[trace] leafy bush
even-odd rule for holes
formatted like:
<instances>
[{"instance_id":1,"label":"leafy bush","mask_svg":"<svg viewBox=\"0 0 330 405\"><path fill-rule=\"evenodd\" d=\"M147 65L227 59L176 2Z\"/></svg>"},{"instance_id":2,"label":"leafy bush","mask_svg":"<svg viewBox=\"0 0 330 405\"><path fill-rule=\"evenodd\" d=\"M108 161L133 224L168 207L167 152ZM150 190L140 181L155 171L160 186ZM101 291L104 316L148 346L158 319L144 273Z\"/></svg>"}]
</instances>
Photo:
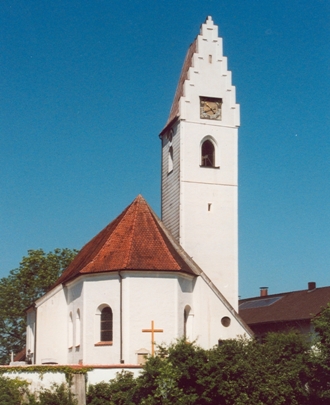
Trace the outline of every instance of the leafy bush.
<instances>
[{"instance_id":1,"label":"leafy bush","mask_svg":"<svg viewBox=\"0 0 330 405\"><path fill-rule=\"evenodd\" d=\"M107 393L104 398L105 402L88 402L93 405L129 405L133 404L146 405L194 404L203 405L241 405L245 404L262 405L300 405L309 404L309 394L306 388L309 378L309 347L304 337L295 333L287 334L270 334L262 345L253 339L236 339L224 341L222 345L206 351L193 343L188 343L182 340L167 347L161 347L158 356L149 358L140 376L134 380L128 379L112 381L102 387L103 393ZM114 395L114 390L122 396ZM94 395L99 396L95 390Z\"/></svg>"},{"instance_id":2,"label":"leafy bush","mask_svg":"<svg viewBox=\"0 0 330 405\"><path fill-rule=\"evenodd\" d=\"M311 395L311 402L320 405L328 405L330 402L330 304L323 310L319 316L314 318L313 323L316 334L313 349L311 353L311 363L313 372L313 376L309 386Z\"/></svg>"},{"instance_id":3,"label":"leafy bush","mask_svg":"<svg viewBox=\"0 0 330 405\"><path fill-rule=\"evenodd\" d=\"M27 390L28 384L27 382L17 379L13 379L0 376L0 405L22 405L24 397Z\"/></svg>"},{"instance_id":4,"label":"leafy bush","mask_svg":"<svg viewBox=\"0 0 330 405\"><path fill-rule=\"evenodd\" d=\"M59 385L57 384L53 384L51 389L43 389L38 393L36 393L37 399L33 396L30 396L28 404L31 405L77 405L77 401L74 397L67 385L63 383Z\"/></svg>"},{"instance_id":5,"label":"leafy bush","mask_svg":"<svg viewBox=\"0 0 330 405\"><path fill-rule=\"evenodd\" d=\"M132 373L123 371L123 372L117 374L116 378L109 381L109 383L99 383L94 385L90 385L88 390L86 402L87 402L87 405L133 405L136 403L133 398L135 393L136 387L136 381L134 378Z\"/></svg>"}]
</instances>

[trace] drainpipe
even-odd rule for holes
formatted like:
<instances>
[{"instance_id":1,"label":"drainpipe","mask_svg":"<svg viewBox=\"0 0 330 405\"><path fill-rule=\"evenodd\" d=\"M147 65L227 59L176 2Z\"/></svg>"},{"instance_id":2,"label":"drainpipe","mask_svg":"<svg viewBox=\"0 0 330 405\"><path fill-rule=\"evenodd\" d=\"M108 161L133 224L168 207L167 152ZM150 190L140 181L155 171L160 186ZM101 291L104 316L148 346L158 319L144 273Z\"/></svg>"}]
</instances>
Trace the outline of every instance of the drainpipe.
<instances>
[{"instance_id":1,"label":"drainpipe","mask_svg":"<svg viewBox=\"0 0 330 405\"><path fill-rule=\"evenodd\" d=\"M34 360L33 364L36 364L36 357L37 359L36 355L37 341L37 308L35 304L34 303L35 309L34 307L35 311L35 318L34 335Z\"/></svg>"},{"instance_id":2,"label":"drainpipe","mask_svg":"<svg viewBox=\"0 0 330 405\"><path fill-rule=\"evenodd\" d=\"M123 336L122 329L123 331L122 324L122 300L123 302L122 295L123 295L122 290L122 278L120 270L118 273L120 286L120 364L124 364L123 355Z\"/></svg>"}]
</instances>

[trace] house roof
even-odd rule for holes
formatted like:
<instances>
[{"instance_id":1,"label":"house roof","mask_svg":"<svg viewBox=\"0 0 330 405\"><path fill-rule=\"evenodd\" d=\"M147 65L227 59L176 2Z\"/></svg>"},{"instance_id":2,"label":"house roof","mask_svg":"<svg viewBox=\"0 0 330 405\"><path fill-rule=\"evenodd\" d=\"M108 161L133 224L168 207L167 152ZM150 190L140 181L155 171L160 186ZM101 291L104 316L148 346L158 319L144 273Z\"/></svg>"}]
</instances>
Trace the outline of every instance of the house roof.
<instances>
[{"instance_id":1,"label":"house roof","mask_svg":"<svg viewBox=\"0 0 330 405\"><path fill-rule=\"evenodd\" d=\"M248 325L252 325L264 323L285 322L289 322L299 320L309 320L320 313L323 308L330 302L330 287L317 288L283 293L240 300L239 307L239 314Z\"/></svg>"},{"instance_id":2,"label":"house roof","mask_svg":"<svg viewBox=\"0 0 330 405\"><path fill-rule=\"evenodd\" d=\"M84 246L59 279L56 284L64 283L80 275L125 270L165 271L180 272L197 275L192 268L179 252L177 244L164 227L159 219L141 195L139 195L120 215L109 224L89 242Z\"/></svg>"},{"instance_id":3,"label":"house roof","mask_svg":"<svg viewBox=\"0 0 330 405\"><path fill-rule=\"evenodd\" d=\"M26 357L26 348L25 346L22 350L15 355L13 361L16 362L25 361Z\"/></svg>"}]
</instances>

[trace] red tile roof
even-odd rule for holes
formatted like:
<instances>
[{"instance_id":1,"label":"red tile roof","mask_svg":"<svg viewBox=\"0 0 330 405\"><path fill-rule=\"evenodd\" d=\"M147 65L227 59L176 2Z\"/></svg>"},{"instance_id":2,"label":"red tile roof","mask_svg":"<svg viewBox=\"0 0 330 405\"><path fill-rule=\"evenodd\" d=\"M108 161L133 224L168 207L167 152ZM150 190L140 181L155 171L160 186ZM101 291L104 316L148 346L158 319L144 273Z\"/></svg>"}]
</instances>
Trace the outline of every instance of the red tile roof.
<instances>
[{"instance_id":1,"label":"red tile roof","mask_svg":"<svg viewBox=\"0 0 330 405\"><path fill-rule=\"evenodd\" d=\"M309 320L321 312L322 308L326 307L330 300L330 287L324 287L311 290L304 290L271 295L240 300L239 314L248 325L253 325L262 323L285 322L299 320ZM241 309L245 306L252 306L252 308L246 309ZM271 304L263 306L261 306L267 302ZM277 300L274 298L280 298Z\"/></svg>"},{"instance_id":2,"label":"red tile roof","mask_svg":"<svg viewBox=\"0 0 330 405\"><path fill-rule=\"evenodd\" d=\"M178 245L165 229L161 222L141 195L139 195L120 215L84 246L56 283L56 285L63 283L80 275L85 274L126 270L168 271L181 272L197 275L179 252Z\"/></svg>"},{"instance_id":3,"label":"red tile roof","mask_svg":"<svg viewBox=\"0 0 330 405\"><path fill-rule=\"evenodd\" d=\"M15 355L13 360L14 362L25 361L26 357L26 348L25 346L22 350Z\"/></svg>"}]
</instances>

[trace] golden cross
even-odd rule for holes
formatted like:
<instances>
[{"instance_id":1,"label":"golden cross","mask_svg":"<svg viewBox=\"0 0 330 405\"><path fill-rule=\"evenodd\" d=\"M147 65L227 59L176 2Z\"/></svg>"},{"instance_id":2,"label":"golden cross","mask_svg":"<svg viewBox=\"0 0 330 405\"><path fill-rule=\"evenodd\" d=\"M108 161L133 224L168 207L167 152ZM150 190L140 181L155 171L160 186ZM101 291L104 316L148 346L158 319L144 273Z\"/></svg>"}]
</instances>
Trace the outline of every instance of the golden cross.
<instances>
[{"instance_id":1,"label":"golden cross","mask_svg":"<svg viewBox=\"0 0 330 405\"><path fill-rule=\"evenodd\" d=\"M154 321L151 321L151 329L142 329L142 332L151 332L151 348L152 356L154 356L154 347L155 343L154 338L154 333L159 332L163 332L163 329L155 329L154 326Z\"/></svg>"}]
</instances>

